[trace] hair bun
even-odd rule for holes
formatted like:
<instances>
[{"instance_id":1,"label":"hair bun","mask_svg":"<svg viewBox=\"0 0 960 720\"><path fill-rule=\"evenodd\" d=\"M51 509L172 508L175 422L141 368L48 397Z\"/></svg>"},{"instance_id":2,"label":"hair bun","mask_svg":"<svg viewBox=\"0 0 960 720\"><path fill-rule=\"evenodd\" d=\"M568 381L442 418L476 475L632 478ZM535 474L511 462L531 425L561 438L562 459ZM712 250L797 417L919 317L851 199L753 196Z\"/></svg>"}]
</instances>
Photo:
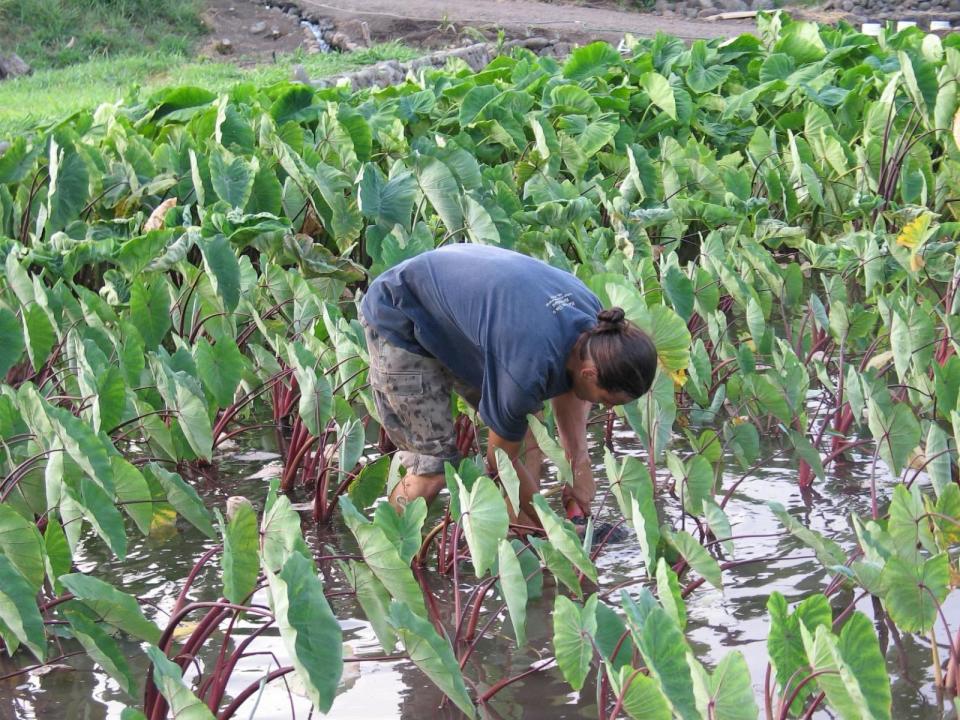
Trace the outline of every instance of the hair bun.
<instances>
[{"instance_id":1,"label":"hair bun","mask_svg":"<svg viewBox=\"0 0 960 720\"><path fill-rule=\"evenodd\" d=\"M620 329L624 325L625 319L625 315L623 309L619 307L612 307L600 311L597 316L598 322L598 330L602 332L605 331L611 331Z\"/></svg>"}]
</instances>

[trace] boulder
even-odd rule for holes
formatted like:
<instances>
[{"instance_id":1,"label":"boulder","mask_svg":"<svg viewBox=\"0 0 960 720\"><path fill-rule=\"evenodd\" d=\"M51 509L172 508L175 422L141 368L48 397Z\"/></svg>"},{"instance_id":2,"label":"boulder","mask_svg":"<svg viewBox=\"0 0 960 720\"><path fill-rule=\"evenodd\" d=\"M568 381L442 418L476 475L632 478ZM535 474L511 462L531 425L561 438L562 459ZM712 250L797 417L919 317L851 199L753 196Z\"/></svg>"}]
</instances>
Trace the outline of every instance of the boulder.
<instances>
[{"instance_id":1,"label":"boulder","mask_svg":"<svg viewBox=\"0 0 960 720\"><path fill-rule=\"evenodd\" d=\"M233 42L228 38L221 38L216 42L215 47L216 52L222 55L232 54L234 50Z\"/></svg>"},{"instance_id":2,"label":"boulder","mask_svg":"<svg viewBox=\"0 0 960 720\"><path fill-rule=\"evenodd\" d=\"M255 35L259 35L265 33L267 29L267 24L264 20L251 25L249 29L250 34Z\"/></svg>"}]
</instances>

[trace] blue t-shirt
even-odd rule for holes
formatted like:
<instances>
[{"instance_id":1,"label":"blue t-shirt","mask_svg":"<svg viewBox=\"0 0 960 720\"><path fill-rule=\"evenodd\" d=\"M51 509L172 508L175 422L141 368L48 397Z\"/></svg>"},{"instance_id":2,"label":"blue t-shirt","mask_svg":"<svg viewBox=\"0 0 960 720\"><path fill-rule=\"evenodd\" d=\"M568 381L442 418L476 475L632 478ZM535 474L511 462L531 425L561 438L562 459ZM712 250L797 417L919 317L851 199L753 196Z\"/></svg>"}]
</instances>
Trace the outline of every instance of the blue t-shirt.
<instances>
[{"instance_id":1,"label":"blue t-shirt","mask_svg":"<svg viewBox=\"0 0 960 720\"><path fill-rule=\"evenodd\" d=\"M497 434L511 441L521 441L527 428L526 415L540 410L544 401L569 391L571 383L564 365L580 333L596 325L601 305L597 297L574 275L522 254L490 246L458 244L421 254L388 270L372 283L360 306L365 320L391 343L414 353L436 358L458 378L481 390L480 416Z\"/></svg>"}]
</instances>

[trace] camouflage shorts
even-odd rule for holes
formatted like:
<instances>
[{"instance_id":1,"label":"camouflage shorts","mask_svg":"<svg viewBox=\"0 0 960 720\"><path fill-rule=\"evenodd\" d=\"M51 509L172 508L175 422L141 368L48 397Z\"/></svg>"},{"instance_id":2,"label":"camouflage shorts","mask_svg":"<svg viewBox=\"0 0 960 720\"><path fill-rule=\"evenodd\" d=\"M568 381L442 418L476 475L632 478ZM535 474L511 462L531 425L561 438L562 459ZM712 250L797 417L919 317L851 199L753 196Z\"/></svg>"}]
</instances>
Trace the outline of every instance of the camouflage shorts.
<instances>
[{"instance_id":1,"label":"camouflage shorts","mask_svg":"<svg viewBox=\"0 0 960 720\"><path fill-rule=\"evenodd\" d=\"M374 399L384 430L399 450L400 461L410 474L425 475L444 473L444 462L458 463L460 458L451 408L451 395L454 390L475 407L479 401L479 392L458 379L435 358L415 354L391 344L372 327L364 322L366 338L370 359L369 379Z\"/></svg>"}]
</instances>

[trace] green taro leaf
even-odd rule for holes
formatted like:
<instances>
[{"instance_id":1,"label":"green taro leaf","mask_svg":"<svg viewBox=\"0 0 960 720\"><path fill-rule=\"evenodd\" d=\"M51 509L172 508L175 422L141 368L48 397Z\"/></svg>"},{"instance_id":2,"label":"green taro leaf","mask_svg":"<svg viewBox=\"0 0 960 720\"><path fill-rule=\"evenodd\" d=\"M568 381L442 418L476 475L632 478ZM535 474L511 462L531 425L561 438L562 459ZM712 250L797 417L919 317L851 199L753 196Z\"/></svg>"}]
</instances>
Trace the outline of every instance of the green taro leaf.
<instances>
[{"instance_id":1,"label":"green taro leaf","mask_svg":"<svg viewBox=\"0 0 960 720\"><path fill-rule=\"evenodd\" d=\"M691 535L685 531L679 531L669 536L670 542L684 558L693 569L717 589L722 589L722 575L721 570L717 562L701 544Z\"/></svg>"},{"instance_id":2,"label":"green taro leaf","mask_svg":"<svg viewBox=\"0 0 960 720\"><path fill-rule=\"evenodd\" d=\"M469 549L476 576L480 579L495 562L500 541L506 537L509 525L507 509L499 490L489 477L483 475L474 484L472 489L468 491L457 477L460 493L461 515L460 522L463 528Z\"/></svg>"},{"instance_id":3,"label":"green taro leaf","mask_svg":"<svg viewBox=\"0 0 960 720\"><path fill-rule=\"evenodd\" d=\"M54 329L46 312L39 304L24 308L22 317L23 331L22 337L26 340L26 349L32 365L35 370L39 370L45 363L56 340L56 335Z\"/></svg>"},{"instance_id":4,"label":"green taro leaf","mask_svg":"<svg viewBox=\"0 0 960 720\"><path fill-rule=\"evenodd\" d=\"M213 287L222 300L226 311L231 312L236 309L240 296L240 266L236 255L229 241L222 234L217 234L213 238L197 241L201 250L205 269Z\"/></svg>"},{"instance_id":5,"label":"green taro leaf","mask_svg":"<svg viewBox=\"0 0 960 720\"><path fill-rule=\"evenodd\" d=\"M210 538L217 537L212 524L210 513L193 487L184 481L178 473L170 472L155 463L150 463L145 466L163 489L168 501L174 509L198 529Z\"/></svg>"},{"instance_id":6,"label":"green taro leaf","mask_svg":"<svg viewBox=\"0 0 960 720\"><path fill-rule=\"evenodd\" d=\"M355 593L363 611L371 625L378 640L386 653L392 653L396 647L397 637L388 619L390 596L383 584L377 579L366 565L351 559L348 563L341 563L341 567Z\"/></svg>"},{"instance_id":7,"label":"green taro leaf","mask_svg":"<svg viewBox=\"0 0 960 720\"><path fill-rule=\"evenodd\" d=\"M154 513L154 501L148 483L138 468L118 455L111 457L116 497L124 512L133 520L143 535L149 535Z\"/></svg>"},{"instance_id":8,"label":"green taro leaf","mask_svg":"<svg viewBox=\"0 0 960 720\"><path fill-rule=\"evenodd\" d=\"M772 501L767 504L787 530L807 546L814 550L820 562L826 567L837 565L843 565L846 559L846 554L836 542L815 531L808 529L787 512L785 508L779 503Z\"/></svg>"},{"instance_id":9,"label":"green taro leaf","mask_svg":"<svg viewBox=\"0 0 960 720\"><path fill-rule=\"evenodd\" d=\"M256 512L249 500L244 499L235 505L232 517L226 522L217 510L217 515L223 540L223 549L220 560L224 587L223 594L231 603L244 604L256 586L260 569L259 554L259 532Z\"/></svg>"},{"instance_id":10,"label":"green taro leaf","mask_svg":"<svg viewBox=\"0 0 960 720\"><path fill-rule=\"evenodd\" d=\"M179 666L167 658L165 654L156 647L151 645L145 650L153 665L153 680L160 693L167 700L172 716L178 720L215 720L213 715L207 707L190 689L183 680L182 672Z\"/></svg>"},{"instance_id":11,"label":"green taro leaf","mask_svg":"<svg viewBox=\"0 0 960 720\"><path fill-rule=\"evenodd\" d=\"M348 487L348 495L355 506L359 508L365 508L369 507L384 494L386 487L391 461L390 457L384 456L366 465Z\"/></svg>"},{"instance_id":12,"label":"green taro leaf","mask_svg":"<svg viewBox=\"0 0 960 720\"><path fill-rule=\"evenodd\" d=\"M528 599L528 592L527 583L514 546L504 537L499 543L497 560L500 588L506 602L518 647L526 646L526 607Z\"/></svg>"},{"instance_id":13,"label":"green taro leaf","mask_svg":"<svg viewBox=\"0 0 960 720\"><path fill-rule=\"evenodd\" d=\"M4 342L0 344L0 378L5 377L10 368L19 362L25 349L24 337L20 323L14 314L5 308L0 307L0 337L4 337Z\"/></svg>"},{"instance_id":14,"label":"green taro leaf","mask_svg":"<svg viewBox=\"0 0 960 720\"><path fill-rule=\"evenodd\" d=\"M697 661L692 661L694 688L699 707L704 716L712 717L716 720L757 720L759 712L754 695L749 668L742 653L736 651L725 655L711 676Z\"/></svg>"},{"instance_id":15,"label":"green taro leaf","mask_svg":"<svg viewBox=\"0 0 960 720\"><path fill-rule=\"evenodd\" d=\"M476 718L476 710L466 688L462 673L449 642L439 636L432 623L415 614L408 606L394 599L389 608L389 619L400 638L410 660L466 715L471 718Z\"/></svg>"},{"instance_id":16,"label":"green taro leaf","mask_svg":"<svg viewBox=\"0 0 960 720\"><path fill-rule=\"evenodd\" d=\"M19 572L32 588L34 593L38 592L42 586L45 574L44 555L44 542L34 522L29 522L8 504L0 504L0 551Z\"/></svg>"},{"instance_id":17,"label":"green taro leaf","mask_svg":"<svg viewBox=\"0 0 960 720\"><path fill-rule=\"evenodd\" d=\"M608 42L595 42L576 49L569 56L563 67L563 76L577 82L596 76L603 76L609 74L612 68L621 68L623 62L621 56Z\"/></svg>"},{"instance_id":18,"label":"green taro leaf","mask_svg":"<svg viewBox=\"0 0 960 720\"><path fill-rule=\"evenodd\" d=\"M386 588L391 596L419 615L425 617L426 611L422 592L414 577L409 565L401 559L398 548L380 526L367 520L356 509L347 497L342 496L339 501L343 519L357 540L361 553L368 567Z\"/></svg>"},{"instance_id":19,"label":"green taro leaf","mask_svg":"<svg viewBox=\"0 0 960 720\"><path fill-rule=\"evenodd\" d=\"M538 493L533 498L533 505L552 546L589 579L595 584L598 582L596 569L575 531L569 526L564 524L548 505L546 499Z\"/></svg>"},{"instance_id":20,"label":"green taro leaf","mask_svg":"<svg viewBox=\"0 0 960 720\"><path fill-rule=\"evenodd\" d=\"M170 301L166 282L162 276L153 278L152 282L145 283L139 278L134 281L131 287L130 306L130 312L131 320L143 338L145 350L156 350L171 326Z\"/></svg>"},{"instance_id":21,"label":"green taro leaf","mask_svg":"<svg viewBox=\"0 0 960 720\"><path fill-rule=\"evenodd\" d=\"M623 696L622 709L634 720L670 720L673 716L670 705L660 688L657 681L627 665L620 668L619 673L611 678L611 684L618 697Z\"/></svg>"},{"instance_id":22,"label":"green taro leaf","mask_svg":"<svg viewBox=\"0 0 960 720\"><path fill-rule=\"evenodd\" d=\"M236 155L217 145L212 145L208 154L211 185L219 198L233 208L243 208L250 199L254 181L259 165L255 156L248 162L243 157Z\"/></svg>"},{"instance_id":23,"label":"green taro leaf","mask_svg":"<svg viewBox=\"0 0 960 720\"><path fill-rule=\"evenodd\" d=\"M144 617L135 598L117 589L110 584L96 578L79 573L60 576L59 581L101 620L132 636L151 643L157 643L160 638L160 629Z\"/></svg>"},{"instance_id":24,"label":"green taro leaf","mask_svg":"<svg viewBox=\"0 0 960 720\"><path fill-rule=\"evenodd\" d=\"M498 477L501 485L505 491L513 513L517 514L520 509L519 487L520 483L519 477L513 463L505 451L501 448L495 448L495 454L497 462Z\"/></svg>"},{"instance_id":25,"label":"green taro leaf","mask_svg":"<svg viewBox=\"0 0 960 720\"><path fill-rule=\"evenodd\" d=\"M651 102L658 107L669 117L676 122L677 118L676 103L673 88L667 80L667 79L660 74L655 72L650 72L644 74L639 81L640 86L645 90L650 97Z\"/></svg>"},{"instance_id":26,"label":"green taro leaf","mask_svg":"<svg viewBox=\"0 0 960 720\"><path fill-rule=\"evenodd\" d=\"M578 691L582 688L591 664L594 652L592 638L597 631L596 608L599 597L594 593L581 608L563 595L557 595L553 615L553 641L557 663L565 679L574 690Z\"/></svg>"},{"instance_id":27,"label":"green taro leaf","mask_svg":"<svg viewBox=\"0 0 960 720\"><path fill-rule=\"evenodd\" d=\"M878 444L880 457L886 462L895 476L899 476L910 455L920 442L921 434L920 427L913 412L908 405L901 403L894 405L890 413L885 412L872 398L868 405L868 424L874 439Z\"/></svg>"},{"instance_id":28,"label":"green taro leaf","mask_svg":"<svg viewBox=\"0 0 960 720\"><path fill-rule=\"evenodd\" d=\"M947 554L940 554L922 562L916 561L910 562L896 556L889 558L881 573L882 597L892 620L902 631L926 633L933 627L937 618L937 607L946 599L950 585L950 563Z\"/></svg>"},{"instance_id":29,"label":"green taro leaf","mask_svg":"<svg viewBox=\"0 0 960 720\"><path fill-rule=\"evenodd\" d=\"M212 345L204 338L199 339L194 350L194 357L200 379L219 407L225 408L233 404L235 392L241 381L244 367L243 356L233 338L223 335Z\"/></svg>"},{"instance_id":30,"label":"green taro leaf","mask_svg":"<svg viewBox=\"0 0 960 720\"><path fill-rule=\"evenodd\" d=\"M556 466L559 480L564 484L572 485L573 479L572 468L563 449L539 420L533 415L528 415L527 419L529 428L541 450L552 463Z\"/></svg>"},{"instance_id":31,"label":"green taro leaf","mask_svg":"<svg viewBox=\"0 0 960 720\"><path fill-rule=\"evenodd\" d=\"M532 536L528 538L545 565L555 578L575 594L578 598L582 598L582 590L576 570L572 563L547 540Z\"/></svg>"},{"instance_id":32,"label":"green taro leaf","mask_svg":"<svg viewBox=\"0 0 960 720\"><path fill-rule=\"evenodd\" d=\"M656 571L657 594L661 604L674 620L682 632L685 628L687 621L685 605L683 601L681 588L676 574L663 557L658 560Z\"/></svg>"},{"instance_id":33,"label":"green taro leaf","mask_svg":"<svg viewBox=\"0 0 960 720\"><path fill-rule=\"evenodd\" d=\"M809 665L800 630L801 626L814 633L818 627L831 628L832 612L827 598L821 594L812 595L799 603L793 612L789 612L786 599L777 591L768 598L767 607L771 620L767 643L767 648L782 696L789 697L809 671ZM814 687L808 682L799 692L791 708L798 712L805 698L813 691Z\"/></svg>"},{"instance_id":34,"label":"green taro leaf","mask_svg":"<svg viewBox=\"0 0 960 720\"><path fill-rule=\"evenodd\" d=\"M69 623L72 634L92 659L117 682L122 690L130 696L137 695L137 685L128 663L115 639L84 614L68 607L64 613Z\"/></svg>"},{"instance_id":35,"label":"green taro leaf","mask_svg":"<svg viewBox=\"0 0 960 720\"><path fill-rule=\"evenodd\" d=\"M281 638L309 698L315 707L323 713L329 712L336 694L343 668L342 653L343 641L340 626L323 593L323 588L313 563L298 553L290 555L279 575L267 574L271 600Z\"/></svg>"},{"instance_id":36,"label":"green taro leaf","mask_svg":"<svg viewBox=\"0 0 960 720\"><path fill-rule=\"evenodd\" d=\"M7 630L2 633L8 653L12 656L18 643L24 644L41 663L46 659L46 639L43 620L37 607L36 592L5 555L0 554L0 630Z\"/></svg>"},{"instance_id":37,"label":"green taro leaf","mask_svg":"<svg viewBox=\"0 0 960 720\"><path fill-rule=\"evenodd\" d=\"M70 572L72 565L72 553L63 528L58 518L50 514L44 532L44 542L46 569L46 573L56 592L62 592L62 587L59 581L59 577Z\"/></svg>"},{"instance_id":38,"label":"green taro leaf","mask_svg":"<svg viewBox=\"0 0 960 720\"><path fill-rule=\"evenodd\" d=\"M364 217L391 227L397 223L406 228L410 225L412 208L416 196L417 182L409 171L400 172L388 180L374 163L366 163L357 179L358 186L357 193L358 207Z\"/></svg>"},{"instance_id":39,"label":"green taro leaf","mask_svg":"<svg viewBox=\"0 0 960 720\"><path fill-rule=\"evenodd\" d=\"M48 229L51 234L62 229L69 223L77 218L87 202L90 180L86 164L79 153L68 151L54 163L54 156L57 152L57 142L51 142L50 214L48 221ZM56 164L56 173L53 169Z\"/></svg>"},{"instance_id":40,"label":"green taro leaf","mask_svg":"<svg viewBox=\"0 0 960 720\"><path fill-rule=\"evenodd\" d=\"M390 541L396 547L401 560L408 565L422 545L422 528L426 518L428 509L425 499L421 497L407 504L402 513L398 514L389 502L382 502L376 508L374 518L374 524L383 531Z\"/></svg>"},{"instance_id":41,"label":"green taro leaf","mask_svg":"<svg viewBox=\"0 0 960 720\"><path fill-rule=\"evenodd\" d=\"M448 234L454 236L463 229L463 217L459 199L460 193L459 187L450 169L442 162L434 158L429 158L417 171L416 176L418 185L442 221Z\"/></svg>"},{"instance_id":42,"label":"green taro leaf","mask_svg":"<svg viewBox=\"0 0 960 720\"><path fill-rule=\"evenodd\" d=\"M673 620L663 609L657 606L652 608L648 614L641 630L634 633L634 638L652 678L658 681L661 689L668 699L676 715L686 720L701 720L696 706L692 677L687 659L688 647L683 635Z\"/></svg>"},{"instance_id":43,"label":"green taro leaf","mask_svg":"<svg viewBox=\"0 0 960 720\"><path fill-rule=\"evenodd\" d=\"M264 568L276 573L283 567L291 554L298 553L309 558L313 556L302 537L300 515L292 508L288 495L278 496L276 490L277 481L273 481L270 488L261 521L260 533L261 543L261 561Z\"/></svg>"}]
</instances>

